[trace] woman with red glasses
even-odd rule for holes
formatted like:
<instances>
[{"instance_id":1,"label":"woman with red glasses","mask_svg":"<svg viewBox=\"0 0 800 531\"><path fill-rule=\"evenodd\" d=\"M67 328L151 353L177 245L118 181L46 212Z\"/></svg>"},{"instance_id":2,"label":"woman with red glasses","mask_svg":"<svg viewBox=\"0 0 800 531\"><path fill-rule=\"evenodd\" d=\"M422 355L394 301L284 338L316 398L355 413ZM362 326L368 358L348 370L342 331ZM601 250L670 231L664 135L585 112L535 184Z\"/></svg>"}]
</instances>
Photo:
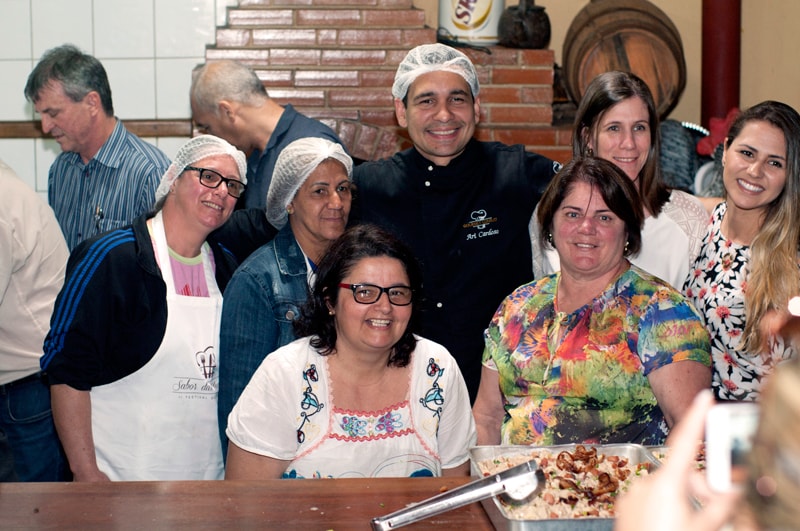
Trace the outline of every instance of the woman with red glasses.
<instances>
[{"instance_id":1,"label":"woman with red glasses","mask_svg":"<svg viewBox=\"0 0 800 531\"><path fill-rule=\"evenodd\" d=\"M476 433L465 383L454 359L442 346L415 335L422 274L411 251L391 234L374 226L362 225L350 229L334 242L319 264L312 292L296 325L300 339L268 355L242 394L229 418L226 479L341 477L390 477L464 475L468 474L468 448L475 443Z\"/></svg>"}]
</instances>

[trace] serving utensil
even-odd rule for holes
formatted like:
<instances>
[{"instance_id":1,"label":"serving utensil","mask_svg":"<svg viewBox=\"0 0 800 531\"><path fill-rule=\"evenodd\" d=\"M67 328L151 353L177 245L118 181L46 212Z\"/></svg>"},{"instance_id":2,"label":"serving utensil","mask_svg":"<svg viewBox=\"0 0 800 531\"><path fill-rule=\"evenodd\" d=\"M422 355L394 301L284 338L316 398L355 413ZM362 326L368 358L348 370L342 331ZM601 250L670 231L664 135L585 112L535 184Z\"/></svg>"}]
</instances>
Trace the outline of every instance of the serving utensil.
<instances>
[{"instance_id":1,"label":"serving utensil","mask_svg":"<svg viewBox=\"0 0 800 531\"><path fill-rule=\"evenodd\" d=\"M544 475L534 459L503 471L474 481L382 517L377 517L372 520L372 531L385 531L398 528L465 505L498 495L507 503L526 503L541 491L545 483Z\"/></svg>"}]
</instances>

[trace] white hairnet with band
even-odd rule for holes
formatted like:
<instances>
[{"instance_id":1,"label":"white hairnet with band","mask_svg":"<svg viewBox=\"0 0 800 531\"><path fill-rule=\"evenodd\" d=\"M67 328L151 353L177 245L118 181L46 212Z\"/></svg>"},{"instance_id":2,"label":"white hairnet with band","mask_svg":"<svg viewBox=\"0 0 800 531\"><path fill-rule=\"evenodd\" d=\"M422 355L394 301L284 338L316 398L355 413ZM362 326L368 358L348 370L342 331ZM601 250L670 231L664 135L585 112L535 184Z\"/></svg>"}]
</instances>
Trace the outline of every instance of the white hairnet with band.
<instances>
[{"instance_id":1,"label":"white hairnet with band","mask_svg":"<svg viewBox=\"0 0 800 531\"><path fill-rule=\"evenodd\" d=\"M281 151L277 159L268 191L266 201L266 213L268 221L275 227L279 229L285 225L288 218L287 207L311 173L325 160L332 159L341 163L346 169L348 180L352 179L353 161L341 145L323 138L309 137L293 141Z\"/></svg>"},{"instance_id":2,"label":"white hairnet with band","mask_svg":"<svg viewBox=\"0 0 800 531\"><path fill-rule=\"evenodd\" d=\"M480 88L477 73L471 60L462 52L444 44L438 43L420 45L411 50L400 64L397 70L392 90L392 94L394 98L402 99L406 97L409 87L417 77L424 74L437 71L446 71L460 75L468 84L472 92L472 97L478 97Z\"/></svg>"},{"instance_id":3,"label":"white hairnet with band","mask_svg":"<svg viewBox=\"0 0 800 531\"><path fill-rule=\"evenodd\" d=\"M247 165L245 155L226 141L213 135L201 135L192 138L180 147L174 159L164 174L156 191L155 196L156 203L167 196L173 183L181 174L186 166L190 166L203 159L219 155L228 155L235 161L239 172L239 180L246 184Z\"/></svg>"}]
</instances>

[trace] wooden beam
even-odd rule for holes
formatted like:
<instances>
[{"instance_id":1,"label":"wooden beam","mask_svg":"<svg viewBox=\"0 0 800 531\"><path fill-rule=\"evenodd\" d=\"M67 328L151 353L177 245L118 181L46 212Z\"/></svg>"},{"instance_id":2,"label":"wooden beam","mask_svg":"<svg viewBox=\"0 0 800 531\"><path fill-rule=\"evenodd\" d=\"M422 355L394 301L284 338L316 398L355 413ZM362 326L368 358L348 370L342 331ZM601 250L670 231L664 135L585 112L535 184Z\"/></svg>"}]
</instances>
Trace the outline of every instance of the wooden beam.
<instances>
[{"instance_id":1,"label":"wooden beam","mask_svg":"<svg viewBox=\"0 0 800 531\"><path fill-rule=\"evenodd\" d=\"M128 130L139 137L185 137L190 138L193 134L193 127L190 119L173 119L171 120L123 120L123 123ZM42 132L40 120L34 121L0 121L0 139L29 138L49 138Z\"/></svg>"}]
</instances>

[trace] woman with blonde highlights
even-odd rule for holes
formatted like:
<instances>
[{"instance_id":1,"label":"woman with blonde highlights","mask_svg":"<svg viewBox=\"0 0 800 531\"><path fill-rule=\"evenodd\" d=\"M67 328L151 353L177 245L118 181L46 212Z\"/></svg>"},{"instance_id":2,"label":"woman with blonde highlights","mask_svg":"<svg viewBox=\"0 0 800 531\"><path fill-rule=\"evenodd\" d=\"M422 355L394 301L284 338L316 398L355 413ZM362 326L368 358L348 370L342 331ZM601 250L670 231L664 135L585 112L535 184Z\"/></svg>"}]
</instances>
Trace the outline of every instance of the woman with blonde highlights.
<instances>
[{"instance_id":1,"label":"woman with blonde highlights","mask_svg":"<svg viewBox=\"0 0 800 531\"><path fill-rule=\"evenodd\" d=\"M764 380L778 364L795 356L795 349L779 336L765 332L760 322L768 311L785 308L790 297L800 292L800 270L798 266L800 231L800 116L791 106L776 101L765 101L741 113L732 124L724 144L723 165L724 202L716 207L702 249L684 286L685 293L703 315L712 338L713 376L712 386L718 399L741 400L757 400Z\"/></svg>"}]
</instances>

